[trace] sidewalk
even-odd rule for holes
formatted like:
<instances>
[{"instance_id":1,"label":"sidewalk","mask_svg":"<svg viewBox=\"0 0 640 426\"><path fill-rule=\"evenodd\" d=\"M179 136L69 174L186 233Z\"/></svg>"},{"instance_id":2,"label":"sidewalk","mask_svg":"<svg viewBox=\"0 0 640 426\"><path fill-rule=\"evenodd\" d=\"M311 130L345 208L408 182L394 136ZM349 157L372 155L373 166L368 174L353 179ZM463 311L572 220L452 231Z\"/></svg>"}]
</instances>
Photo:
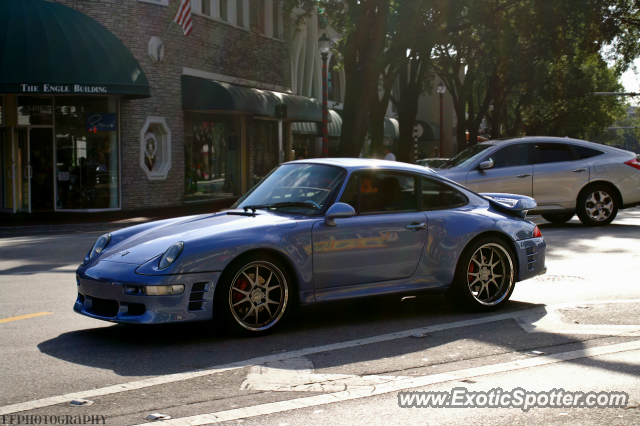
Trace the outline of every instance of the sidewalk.
<instances>
[{"instance_id":1,"label":"sidewalk","mask_svg":"<svg viewBox=\"0 0 640 426\"><path fill-rule=\"evenodd\" d=\"M28 233L88 231L95 230L115 230L141 223L175 217L209 213L213 213L230 207L237 199L229 199L192 203L180 206L140 210L131 210L89 213L67 212L47 212L10 214L6 213L0 213L0 236L7 236Z\"/></svg>"}]
</instances>

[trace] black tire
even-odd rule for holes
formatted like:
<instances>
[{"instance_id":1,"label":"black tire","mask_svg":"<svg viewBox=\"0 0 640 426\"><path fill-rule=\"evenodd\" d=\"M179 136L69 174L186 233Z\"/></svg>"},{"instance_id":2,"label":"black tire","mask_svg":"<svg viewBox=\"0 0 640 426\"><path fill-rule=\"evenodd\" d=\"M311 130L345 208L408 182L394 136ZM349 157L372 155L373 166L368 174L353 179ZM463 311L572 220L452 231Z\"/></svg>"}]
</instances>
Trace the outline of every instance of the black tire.
<instances>
[{"instance_id":1,"label":"black tire","mask_svg":"<svg viewBox=\"0 0 640 426\"><path fill-rule=\"evenodd\" d=\"M560 224L565 223L571 219L575 215L575 211L570 213L562 213L544 214L540 215L547 221L556 224Z\"/></svg>"},{"instance_id":2,"label":"black tire","mask_svg":"<svg viewBox=\"0 0 640 426\"><path fill-rule=\"evenodd\" d=\"M255 253L237 258L226 268L217 284L214 297L215 312L225 331L238 335L258 336L270 332L273 328L282 323L293 309L297 297L292 292L293 286L286 267L274 257L265 253ZM256 281L256 266L258 279Z\"/></svg>"},{"instance_id":3,"label":"black tire","mask_svg":"<svg viewBox=\"0 0 640 426\"><path fill-rule=\"evenodd\" d=\"M487 312L495 310L507 303L514 289L517 275L517 260L508 244L496 237L484 237L474 242L465 248L458 262L453 282L450 288L445 294L450 303L459 308L476 311Z\"/></svg>"},{"instance_id":4,"label":"black tire","mask_svg":"<svg viewBox=\"0 0 640 426\"><path fill-rule=\"evenodd\" d=\"M580 220L584 225L592 227L605 226L611 223L616 217L619 207L619 202L616 194L609 185L601 184L594 184L582 190L577 199L576 212Z\"/></svg>"}]
</instances>

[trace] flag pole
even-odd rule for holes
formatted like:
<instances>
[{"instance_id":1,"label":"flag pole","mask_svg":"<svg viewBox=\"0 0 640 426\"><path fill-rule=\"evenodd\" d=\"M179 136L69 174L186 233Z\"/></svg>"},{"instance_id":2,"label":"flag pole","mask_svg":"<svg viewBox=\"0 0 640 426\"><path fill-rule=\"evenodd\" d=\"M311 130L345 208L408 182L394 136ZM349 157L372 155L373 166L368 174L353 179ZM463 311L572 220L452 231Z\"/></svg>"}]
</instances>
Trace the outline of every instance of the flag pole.
<instances>
[{"instance_id":1,"label":"flag pole","mask_svg":"<svg viewBox=\"0 0 640 426\"><path fill-rule=\"evenodd\" d=\"M157 49L158 60L160 60L160 52L168 33L174 22L173 19L172 21L170 24L170 25L165 33L165 34L162 39L162 40Z\"/></svg>"}]
</instances>

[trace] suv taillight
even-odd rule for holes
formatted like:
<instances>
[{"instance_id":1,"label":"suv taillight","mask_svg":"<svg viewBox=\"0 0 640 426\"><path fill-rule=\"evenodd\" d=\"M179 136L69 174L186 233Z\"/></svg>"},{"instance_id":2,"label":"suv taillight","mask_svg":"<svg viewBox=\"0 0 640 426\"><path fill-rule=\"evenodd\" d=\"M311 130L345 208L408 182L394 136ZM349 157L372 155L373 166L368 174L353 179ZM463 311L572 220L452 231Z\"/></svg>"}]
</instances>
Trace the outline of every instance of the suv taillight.
<instances>
[{"instance_id":1,"label":"suv taillight","mask_svg":"<svg viewBox=\"0 0 640 426\"><path fill-rule=\"evenodd\" d=\"M533 238L542 237L542 235L540 229L539 230L538 226L535 226L533 233Z\"/></svg>"},{"instance_id":2,"label":"suv taillight","mask_svg":"<svg viewBox=\"0 0 640 426\"><path fill-rule=\"evenodd\" d=\"M640 163L637 158L634 158L634 159L627 161L624 164L628 165L636 169L640 170Z\"/></svg>"}]
</instances>

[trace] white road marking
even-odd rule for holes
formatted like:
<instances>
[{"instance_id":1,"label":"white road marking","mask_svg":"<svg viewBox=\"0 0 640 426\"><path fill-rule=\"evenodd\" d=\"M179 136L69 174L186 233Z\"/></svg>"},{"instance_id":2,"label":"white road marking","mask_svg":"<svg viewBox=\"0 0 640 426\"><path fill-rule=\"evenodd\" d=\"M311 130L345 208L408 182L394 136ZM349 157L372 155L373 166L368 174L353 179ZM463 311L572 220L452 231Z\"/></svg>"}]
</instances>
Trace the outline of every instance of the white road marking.
<instances>
[{"instance_id":1,"label":"white road marking","mask_svg":"<svg viewBox=\"0 0 640 426\"><path fill-rule=\"evenodd\" d=\"M183 373L179 373L155 377L132 382L76 392L0 407L0 415L8 414L66 403L74 399L90 399L97 396L108 395L191 379L223 372L286 359L302 357L313 354L384 342L408 337L414 334L422 334L484 324L499 321L517 318L535 310L540 311L541 307L530 310L507 313L469 320L430 326L366 338L314 347L236 362L213 367L209 369Z\"/></svg>"},{"instance_id":2,"label":"white road marking","mask_svg":"<svg viewBox=\"0 0 640 426\"><path fill-rule=\"evenodd\" d=\"M74 399L88 399L99 396L108 395L201 377L275 361L290 359L320 353L389 341L409 337L415 334L423 334L483 324L526 316L534 316L537 312L542 314L546 312L543 307L527 310L502 314L468 320L430 326L377 336L338 343L308 348L226 364L192 372L172 374L89 390L81 391L0 407L0 415L9 414L41 408L69 402ZM640 302L640 298L631 300L609 301L587 301L556 305L553 307L564 306L573 306L577 304L611 303L631 303Z\"/></svg>"},{"instance_id":3,"label":"white road marking","mask_svg":"<svg viewBox=\"0 0 640 426\"><path fill-rule=\"evenodd\" d=\"M640 350L640 341L625 343L578 350L498 364L466 369L445 373L416 377L405 378L376 385L327 394L258 405L254 406L157 422L156 424L176 426L195 426L254 417L298 409L363 398L413 388L423 387L435 384L493 374L541 366L566 361L628 351Z\"/></svg>"}]
</instances>

